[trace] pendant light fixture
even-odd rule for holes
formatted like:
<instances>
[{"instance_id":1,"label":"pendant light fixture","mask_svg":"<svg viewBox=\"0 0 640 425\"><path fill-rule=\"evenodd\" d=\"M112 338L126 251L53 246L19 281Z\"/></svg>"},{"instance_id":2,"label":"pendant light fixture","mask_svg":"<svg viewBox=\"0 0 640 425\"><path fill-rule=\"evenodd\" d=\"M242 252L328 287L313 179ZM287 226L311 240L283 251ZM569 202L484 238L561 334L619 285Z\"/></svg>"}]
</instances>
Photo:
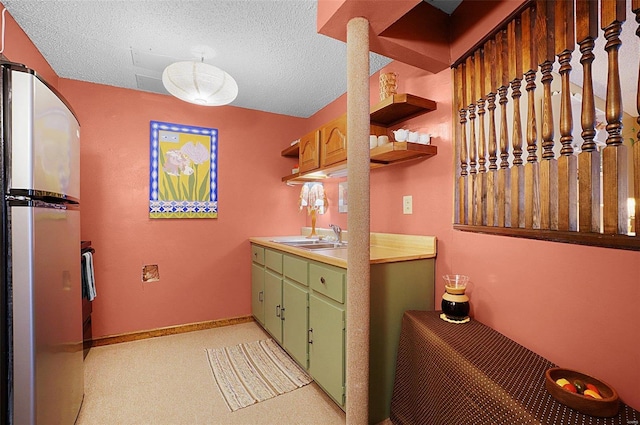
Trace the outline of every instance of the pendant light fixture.
<instances>
[{"instance_id":1,"label":"pendant light fixture","mask_svg":"<svg viewBox=\"0 0 640 425\"><path fill-rule=\"evenodd\" d=\"M212 65L195 61L179 61L166 67L162 76L162 81L164 86L170 94L186 102L204 106L219 106L229 104L237 97L238 89L236 81L226 72Z\"/></svg>"}]
</instances>

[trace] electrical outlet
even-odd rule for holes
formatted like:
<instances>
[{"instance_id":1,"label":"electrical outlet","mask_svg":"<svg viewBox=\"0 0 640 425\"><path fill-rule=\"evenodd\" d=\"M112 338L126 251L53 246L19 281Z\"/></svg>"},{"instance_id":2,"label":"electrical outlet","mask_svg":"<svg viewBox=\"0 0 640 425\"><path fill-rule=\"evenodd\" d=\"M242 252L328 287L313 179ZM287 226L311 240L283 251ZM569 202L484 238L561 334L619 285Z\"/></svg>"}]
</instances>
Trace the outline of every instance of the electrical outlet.
<instances>
[{"instance_id":1,"label":"electrical outlet","mask_svg":"<svg viewBox=\"0 0 640 425\"><path fill-rule=\"evenodd\" d=\"M408 196L403 196L403 214L412 214L412 196L410 195L406 195Z\"/></svg>"}]
</instances>

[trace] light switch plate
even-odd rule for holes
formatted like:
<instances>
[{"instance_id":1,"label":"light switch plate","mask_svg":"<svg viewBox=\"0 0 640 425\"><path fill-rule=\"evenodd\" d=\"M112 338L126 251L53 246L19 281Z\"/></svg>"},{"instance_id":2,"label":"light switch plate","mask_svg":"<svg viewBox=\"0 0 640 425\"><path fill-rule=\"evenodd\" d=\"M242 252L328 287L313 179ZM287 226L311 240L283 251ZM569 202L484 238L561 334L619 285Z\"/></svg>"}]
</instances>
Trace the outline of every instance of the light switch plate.
<instances>
[{"instance_id":1,"label":"light switch plate","mask_svg":"<svg viewBox=\"0 0 640 425\"><path fill-rule=\"evenodd\" d=\"M406 195L408 196L403 196L403 214L412 214L412 196L410 195Z\"/></svg>"}]
</instances>

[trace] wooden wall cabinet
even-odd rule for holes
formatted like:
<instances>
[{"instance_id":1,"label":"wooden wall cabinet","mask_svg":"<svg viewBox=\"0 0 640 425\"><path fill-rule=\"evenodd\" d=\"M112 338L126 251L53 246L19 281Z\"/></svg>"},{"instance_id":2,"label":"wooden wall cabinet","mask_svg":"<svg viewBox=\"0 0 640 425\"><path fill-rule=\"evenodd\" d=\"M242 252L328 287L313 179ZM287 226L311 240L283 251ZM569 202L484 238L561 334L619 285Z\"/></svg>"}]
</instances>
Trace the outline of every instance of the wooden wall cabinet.
<instances>
[{"instance_id":1,"label":"wooden wall cabinet","mask_svg":"<svg viewBox=\"0 0 640 425\"><path fill-rule=\"evenodd\" d=\"M282 178L282 181L289 183L299 183L316 180L318 176L306 176L311 172L323 171L328 173L343 170L347 165L347 115L343 115L327 123L316 130L302 137L299 143L282 150L281 155L287 157L298 158L299 166L299 172ZM378 136L387 134L393 142L391 128L410 118L435 110L437 106L434 101L409 94L396 94L382 101L371 109L371 125L370 134ZM371 167L378 167L409 160L433 156L437 154L437 146L405 142L395 143L395 142L371 149Z\"/></svg>"},{"instance_id":2,"label":"wooden wall cabinet","mask_svg":"<svg viewBox=\"0 0 640 425\"><path fill-rule=\"evenodd\" d=\"M299 146L299 173L303 173L313 171L319 169L320 165L320 130L316 130L307 134L300 139Z\"/></svg>"},{"instance_id":3,"label":"wooden wall cabinet","mask_svg":"<svg viewBox=\"0 0 640 425\"><path fill-rule=\"evenodd\" d=\"M320 154L321 158L320 165L323 168L347 160L347 116L345 114L320 127Z\"/></svg>"}]
</instances>

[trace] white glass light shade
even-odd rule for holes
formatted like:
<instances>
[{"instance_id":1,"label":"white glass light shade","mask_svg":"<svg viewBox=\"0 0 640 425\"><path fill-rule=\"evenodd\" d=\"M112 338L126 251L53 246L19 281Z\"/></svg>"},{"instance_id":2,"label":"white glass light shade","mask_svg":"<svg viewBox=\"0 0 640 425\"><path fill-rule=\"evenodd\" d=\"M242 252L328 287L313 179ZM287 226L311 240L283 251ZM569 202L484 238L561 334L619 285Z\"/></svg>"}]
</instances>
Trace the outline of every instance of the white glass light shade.
<instances>
[{"instance_id":1,"label":"white glass light shade","mask_svg":"<svg viewBox=\"0 0 640 425\"><path fill-rule=\"evenodd\" d=\"M161 78L164 86L170 94L182 100L187 102L205 106L219 106L228 104L236 98L238 93L238 87L236 81L226 72L212 65L200 62L192 61L180 61L172 64L166 67Z\"/></svg>"}]
</instances>

